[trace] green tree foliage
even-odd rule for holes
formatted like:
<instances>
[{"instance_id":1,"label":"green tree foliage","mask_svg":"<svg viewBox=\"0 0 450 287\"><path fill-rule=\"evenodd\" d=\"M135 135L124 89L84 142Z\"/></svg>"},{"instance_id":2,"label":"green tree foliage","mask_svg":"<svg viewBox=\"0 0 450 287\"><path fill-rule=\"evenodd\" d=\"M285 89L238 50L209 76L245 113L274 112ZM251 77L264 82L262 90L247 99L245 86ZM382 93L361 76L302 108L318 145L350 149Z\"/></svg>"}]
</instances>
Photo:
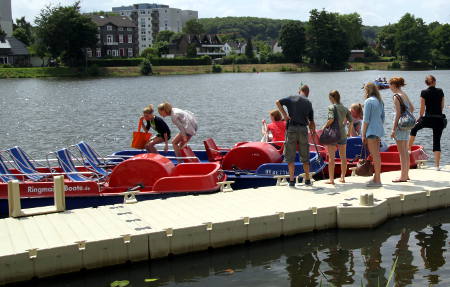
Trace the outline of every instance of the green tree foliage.
<instances>
[{"instance_id":1,"label":"green tree foliage","mask_svg":"<svg viewBox=\"0 0 450 287\"><path fill-rule=\"evenodd\" d=\"M183 33L188 34L201 34L205 33L205 28L204 28L202 23L197 19L191 19L185 23L185 25L183 28Z\"/></svg>"},{"instance_id":2,"label":"green tree foliage","mask_svg":"<svg viewBox=\"0 0 450 287\"><path fill-rule=\"evenodd\" d=\"M221 34L224 40L223 41L252 38L253 40L272 41L277 40L282 26L291 20L282 20L262 18L252 17L227 17L221 18L218 17L214 18L203 18L198 21L204 26L206 33L217 34Z\"/></svg>"},{"instance_id":3,"label":"green tree foliage","mask_svg":"<svg viewBox=\"0 0 450 287\"><path fill-rule=\"evenodd\" d=\"M154 44L153 42L152 48L156 50L157 52L158 57L160 57L165 54L168 54L169 52L169 43L167 42L155 42Z\"/></svg>"},{"instance_id":4,"label":"green tree foliage","mask_svg":"<svg viewBox=\"0 0 450 287\"><path fill-rule=\"evenodd\" d=\"M55 58L61 57L62 61L67 65L72 66L79 66L85 61L84 50L88 47L94 47L97 42L97 27L87 15L81 15L79 1L73 5L64 7L62 6L48 6L42 10L35 21L37 25L37 34L43 44L48 47L50 54Z\"/></svg>"},{"instance_id":5,"label":"green tree foliage","mask_svg":"<svg viewBox=\"0 0 450 287\"><path fill-rule=\"evenodd\" d=\"M253 45L251 38L248 38L246 43L245 50L245 55L250 59L254 58Z\"/></svg>"},{"instance_id":6,"label":"green tree foliage","mask_svg":"<svg viewBox=\"0 0 450 287\"><path fill-rule=\"evenodd\" d=\"M395 49L398 55L406 56L408 61L422 60L429 59L430 53L430 39L427 27L424 22L421 18L415 18L412 14L406 13L395 26L396 30L395 37Z\"/></svg>"},{"instance_id":7,"label":"green tree foliage","mask_svg":"<svg viewBox=\"0 0 450 287\"><path fill-rule=\"evenodd\" d=\"M164 30L159 32L156 37L156 42L169 42L171 41L171 37L175 34L175 32L167 30Z\"/></svg>"},{"instance_id":8,"label":"green tree foliage","mask_svg":"<svg viewBox=\"0 0 450 287\"><path fill-rule=\"evenodd\" d=\"M6 37L7 35L5 31L1 28L1 25L0 28L0 37Z\"/></svg>"},{"instance_id":9,"label":"green tree foliage","mask_svg":"<svg viewBox=\"0 0 450 287\"><path fill-rule=\"evenodd\" d=\"M147 47L149 48L144 49L141 54L141 57L148 58L155 57L159 57L158 50L156 48L152 47Z\"/></svg>"},{"instance_id":10,"label":"green tree foliage","mask_svg":"<svg viewBox=\"0 0 450 287\"><path fill-rule=\"evenodd\" d=\"M193 58L197 56L197 48L195 44L193 43L192 43L188 45L186 55L187 53L187 57L189 57Z\"/></svg>"},{"instance_id":11,"label":"green tree foliage","mask_svg":"<svg viewBox=\"0 0 450 287\"><path fill-rule=\"evenodd\" d=\"M438 56L450 57L450 24L444 24L435 27L430 32L432 40L432 46L435 51L436 51Z\"/></svg>"},{"instance_id":12,"label":"green tree foliage","mask_svg":"<svg viewBox=\"0 0 450 287\"><path fill-rule=\"evenodd\" d=\"M287 60L294 62L301 62L305 49L305 30L301 22L297 21L290 21L283 26L280 33L279 44L282 48L283 54Z\"/></svg>"},{"instance_id":13,"label":"green tree foliage","mask_svg":"<svg viewBox=\"0 0 450 287\"><path fill-rule=\"evenodd\" d=\"M338 18L335 13L329 13L324 10L319 11L316 9L310 11L310 16L307 28L307 34L308 44L307 51L313 63L323 66L335 69L343 67L347 60L350 54L350 48L348 42L347 36L343 29L340 27Z\"/></svg>"},{"instance_id":14,"label":"green tree foliage","mask_svg":"<svg viewBox=\"0 0 450 287\"><path fill-rule=\"evenodd\" d=\"M367 44L362 35L362 20L361 16L357 13L352 13L350 14L337 14L338 19L341 27L345 32L348 40L348 44L351 49L360 49L366 46Z\"/></svg>"},{"instance_id":15,"label":"green tree foliage","mask_svg":"<svg viewBox=\"0 0 450 287\"><path fill-rule=\"evenodd\" d=\"M31 54L39 57L42 61L42 62L41 66L45 66L45 60L46 56L48 58L51 56L48 50L47 45L46 47L40 39L37 39L29 48Z\"/></svg>"},{"instance_id":16,"label":"green tree foliage","mask_svg":"<svg viewBox=\"0 0 450 287\"><path fill-rule=\"evenodd\" d=\"M142 62L141 67L140 65L140 70L142 75L147 75L145 76L152 74L152 66L151 62L149 58L145 58Z\"/></svg>"},{"instance_id":17,"label":"green tree foliage","mask_svg":"<svg viewBox=\"0 0 450 287\"><path fill-rule=\"evenodd\" d=\"M391 54L395 54L395 41L396 33L397 29L395 24L390 24L388 25L383 27L379 33L377 37L378 47L380 54L385 54L384 51L390 51Z\"/></svg>"},{"instance_id":18,"label":"green tree foliage","mask_svg":"<svg viewBox=\"0 0 450 287\"><path fill-rule=\"evenodd\" d=\"M28 22L26 21L25 17L23 17L19 19L16 19L16 23L13 24L13 36L22 42L27 46L30 46L33 42L33 38L32 25Z\"/></svg>"}]
</instances>

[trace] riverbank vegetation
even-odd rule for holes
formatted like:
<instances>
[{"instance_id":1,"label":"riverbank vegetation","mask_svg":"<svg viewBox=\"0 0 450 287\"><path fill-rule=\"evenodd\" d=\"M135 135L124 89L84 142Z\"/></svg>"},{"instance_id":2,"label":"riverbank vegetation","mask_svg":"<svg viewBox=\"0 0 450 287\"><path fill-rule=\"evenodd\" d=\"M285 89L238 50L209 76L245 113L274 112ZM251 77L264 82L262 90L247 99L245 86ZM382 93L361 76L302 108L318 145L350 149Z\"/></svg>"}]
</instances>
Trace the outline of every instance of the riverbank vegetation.
<instances>
[{"instance_id":1,"label":"riverbank vegetation","mask_svg":"<svg viewBox=\"0 0 450 287\"><path fill-rule=\"evenodd\" d=\"M323 71L321 68L313 65L298 63L255 64L206 65L186 66L157 66L151 65L151 70L147 69L150 67L147 62L146 73L154 75L184 75L197 74L220 73L253 73L276 72L294 72L298 73L305 72L314 72ZM106 67L101 67L94 65L87 68L50 67L40 68L0 68L0 78L30 78L53 77L133 77L142 75L142 66ZM393 62L399 66L391 67L394 63L386 62L378 62L362 63L356 62L351 64L354 71L375 70L407 70L430 69L429 65L425 64L413 67L409 66L407 62Z\"/></svg>"}]
</instances>

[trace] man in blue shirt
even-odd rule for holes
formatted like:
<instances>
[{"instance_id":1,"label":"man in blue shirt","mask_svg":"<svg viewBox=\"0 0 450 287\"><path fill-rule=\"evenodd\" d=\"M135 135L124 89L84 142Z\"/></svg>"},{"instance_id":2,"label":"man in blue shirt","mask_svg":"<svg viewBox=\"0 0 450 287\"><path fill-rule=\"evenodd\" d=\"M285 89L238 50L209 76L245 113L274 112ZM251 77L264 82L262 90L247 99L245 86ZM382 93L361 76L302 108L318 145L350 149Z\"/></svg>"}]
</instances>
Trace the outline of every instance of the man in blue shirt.
<instances>
[{"instance_id":1,"label":"man in blue shirt","mask_svg":"<svg viewBox=\"0 0 450 287\"><path fill-rule=\"evenodd\" d=\"M305 175L305 185L311 185L309 159L308 125L311 133L315 133L314 113L311 102L307 98L309 94L309 88L306 84L300 88L299 95L290 96L279 100L276 104L287 123L286 139L284 152L285 160L288 164L290 179L289 186L294 187L295 185L295 179L294 175L295 171L295 161L297 144L299 148L300 158L303 164ZM288 109L288 114L284 108L284 105Z\"/></svg>"}]
</instances>

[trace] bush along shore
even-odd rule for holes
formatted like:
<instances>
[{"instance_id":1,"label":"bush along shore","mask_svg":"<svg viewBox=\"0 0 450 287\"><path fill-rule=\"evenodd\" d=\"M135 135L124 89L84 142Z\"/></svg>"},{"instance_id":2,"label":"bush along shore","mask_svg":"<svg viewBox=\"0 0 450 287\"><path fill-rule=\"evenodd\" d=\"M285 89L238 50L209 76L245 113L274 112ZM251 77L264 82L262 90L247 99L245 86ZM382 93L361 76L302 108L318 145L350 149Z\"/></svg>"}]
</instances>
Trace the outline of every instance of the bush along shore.
<instances>
[{"instance_id":1,"label":"bush along shore","mask_svg":"<svg viewBox=\"0 0 450 287\"><path fill-rule=\"evenodd\" d=\"M119 59L122 61L104 60L106 62L115 62L109 66L104 63L92 63L88 66L79 68L57 67L15 68L0 68L0 78L29 78L52 77L133 77L142 75L140 66L143 59ZM171 65L160 65L152 62L151 75L183 75L196 74L219 73L250 73L254 72L258 73L265 72L313 72L324 71L323 69L307 64L280 63L274 64L250 64L206 65L201 62L196 62L194 65L192 61L185 60L186 65ZM400 62L353 62L349 64L353 71L376 70L421 70L434 68L430 64L417 62L412 63Z\"/></svg>"}]
</instances>

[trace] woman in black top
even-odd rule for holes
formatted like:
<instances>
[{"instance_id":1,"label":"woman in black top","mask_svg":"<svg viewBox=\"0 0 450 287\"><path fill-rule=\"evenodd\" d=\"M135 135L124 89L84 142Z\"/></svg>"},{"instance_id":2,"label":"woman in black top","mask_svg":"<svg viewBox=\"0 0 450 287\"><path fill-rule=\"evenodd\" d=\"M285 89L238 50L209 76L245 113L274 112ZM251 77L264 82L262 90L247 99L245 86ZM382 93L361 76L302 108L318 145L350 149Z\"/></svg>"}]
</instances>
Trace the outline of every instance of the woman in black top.
<instances>
[{"instance_id":1,"label":"woman in black top","mask_svg":"<svg viewBox=\"0 0 450 287\"><path fill-rule=\"evenodd\" d=\"M421 92L421 99L420 116L415 126L410 133L409 147L411 148L413 144L418 131L424 128L431 128L433 131L433 149L435 160L435 164L436 170L440 170L439 164L440 166L441 149L440 142L443 130L447 124L446 116L443 114L444 104L444 94L441 88L436 88L436 80L434 76L430 75L426 77L425 82L429 87Z\"/></svg>"},{"instance_id":2,"label":"woman in black top","mask_svg":"<svg viewBox=\"0 0 450 287\"><path fill-rule=\"evenodd\" d=\"M157 148L156 150L155 145L164 142L165 144L164 152L168 152L168 141L170 138L170 130L168 126L163 119L155 115L154 116L154 112L153 105L150 105L143 110L143 115L140 120L142 121L142 126L147 133L151 128L157 132L156 136L150 139L145 146L146 150L150 153L158 153Z\"/></svg>"}]
</instances>

